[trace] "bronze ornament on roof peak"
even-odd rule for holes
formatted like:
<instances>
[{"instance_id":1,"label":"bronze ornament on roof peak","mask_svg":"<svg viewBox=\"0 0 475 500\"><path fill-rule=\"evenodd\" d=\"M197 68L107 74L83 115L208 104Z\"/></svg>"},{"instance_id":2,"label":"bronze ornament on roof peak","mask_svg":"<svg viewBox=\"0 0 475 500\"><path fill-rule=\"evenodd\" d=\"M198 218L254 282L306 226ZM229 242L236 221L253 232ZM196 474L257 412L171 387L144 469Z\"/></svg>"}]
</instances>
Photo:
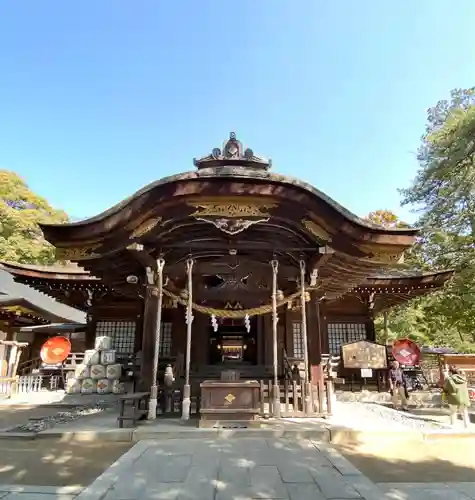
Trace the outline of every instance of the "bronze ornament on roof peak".
<instances>
[{"instance_id":1,"label":"bronze ornament on roof peak","mask_svg":"<svg viewBox=\"0 0 475 500\"><path fill-rule=\"evenodd\" d=\"M224 144L222 150L219 148L213 148L211 154L200 159L194 159L194 164L198 169L214 167L231 166L238 166L249 167L262 170L268 170L272 164L271 160L264 159L255 155L252 149L248 148L244 149L242 144L236 137L235 133L231 131L229 139Z\"/></svg>"}]
</instances>

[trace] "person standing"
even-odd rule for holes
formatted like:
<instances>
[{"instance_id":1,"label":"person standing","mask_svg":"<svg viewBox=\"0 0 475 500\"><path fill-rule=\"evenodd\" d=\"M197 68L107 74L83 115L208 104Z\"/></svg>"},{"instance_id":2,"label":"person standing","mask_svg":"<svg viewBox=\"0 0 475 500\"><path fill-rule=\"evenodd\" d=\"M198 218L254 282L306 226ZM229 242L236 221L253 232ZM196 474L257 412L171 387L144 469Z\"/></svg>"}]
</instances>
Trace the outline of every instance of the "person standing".
<instances>
[{"instance_id":1,"label":"person standing","mask_svg":"<svg viewBox=\"0 0 475 500\"><path fill-rule=\"evenodd\" d=\"M407 402L407 382L406 377L398 362L394 360L391 364L391 367L389 371L389 382L390 392L392 396L392 401L394 409L397 409L399 401L400 399L402 409L406 411L408 409Z\"/></svg>"},{"instance_id":2,"label":"person standing","mask_svg":"<svg viewBox=\"0 0 475 500\"><path fill-rule=\"evenodd\" d=\"M454 366L449 366L448 375L445 380L443 390L446 397L446 400L449 406L451 425L455 427L457 418L457 411L461 414L463 422L465 428L468 428L470 421L468 411L470 404L469 392L466 377Z\"/></svg>"}]
</instances>

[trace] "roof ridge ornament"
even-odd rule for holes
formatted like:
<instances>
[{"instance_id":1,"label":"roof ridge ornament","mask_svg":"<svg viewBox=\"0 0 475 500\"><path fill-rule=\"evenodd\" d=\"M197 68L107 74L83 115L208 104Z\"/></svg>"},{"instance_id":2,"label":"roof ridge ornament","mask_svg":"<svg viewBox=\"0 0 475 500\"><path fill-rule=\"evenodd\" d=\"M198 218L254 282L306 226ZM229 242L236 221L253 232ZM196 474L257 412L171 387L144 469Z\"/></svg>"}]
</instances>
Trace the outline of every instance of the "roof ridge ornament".
<instances>
[{"instance_id":1,"label":"roof ridge ornament","mask_svg":"<svg viewBox=\"0 0 475 500\"><path fill-rule=\"evenodd\" d=\"M263 170L268 170L272 164L271 160L264 159L255 155L252 149L248 148L244 149L242 144L236 137L235 132L231 132L228 140L223 144L223 148L213 148L211 154L200 159L194 159L194 164L198 169L214 167L233 166L237 166L246 167Z\"/></svg>"}]
</instances>

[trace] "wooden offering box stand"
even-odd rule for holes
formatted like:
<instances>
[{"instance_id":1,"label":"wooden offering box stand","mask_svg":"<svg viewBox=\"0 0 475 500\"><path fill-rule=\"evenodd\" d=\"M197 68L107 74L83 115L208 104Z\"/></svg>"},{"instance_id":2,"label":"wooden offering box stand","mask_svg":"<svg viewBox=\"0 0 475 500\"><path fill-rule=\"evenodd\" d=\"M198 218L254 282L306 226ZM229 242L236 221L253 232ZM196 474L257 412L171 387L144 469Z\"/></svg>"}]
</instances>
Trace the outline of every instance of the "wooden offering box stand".
<instances>
[{"instance_id":1,"label":"wooden offering box stand","mask_svg":"<svg viewBox=\"0 0 475 500\"><path fill-rule=\"evenodd\" d=\"M231 426L234 421L236 425L241 425L245 422L250 423L257 419L260 409L259 399L260 395L260 385L258 381L250 380L239 380L239 373L235 372L222 372L221 376L221 380L208 380L204 381L200 384L201 390L201 403L199 427L209 428L217 426L221 422L225 422L226 425Z\"/></svg>"}]
</instances>

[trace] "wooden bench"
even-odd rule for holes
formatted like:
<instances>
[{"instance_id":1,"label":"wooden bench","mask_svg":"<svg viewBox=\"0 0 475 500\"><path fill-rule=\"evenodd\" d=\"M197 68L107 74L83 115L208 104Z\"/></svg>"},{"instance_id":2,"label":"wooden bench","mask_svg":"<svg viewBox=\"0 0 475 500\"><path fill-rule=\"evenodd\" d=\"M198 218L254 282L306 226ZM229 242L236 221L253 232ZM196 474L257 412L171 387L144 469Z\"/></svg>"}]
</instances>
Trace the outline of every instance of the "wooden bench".
<instances>
[{"instance_id":1,"label":"wooden bench","mask_svg":"<svg viewBox=\"0 0 475 500\"><path fill-rule=\"evenodd\" d=\"M118 419L118 424L119 428L123 428L124 422L131 420L134 426L141 417L147 414L148 410L148 405L150 397L150 392L138 392L124 395L119 398L120 407L120 411ZM132 408L132 413L128 415L125 415L126 408Z\"/></svg>"}]
</instances>

